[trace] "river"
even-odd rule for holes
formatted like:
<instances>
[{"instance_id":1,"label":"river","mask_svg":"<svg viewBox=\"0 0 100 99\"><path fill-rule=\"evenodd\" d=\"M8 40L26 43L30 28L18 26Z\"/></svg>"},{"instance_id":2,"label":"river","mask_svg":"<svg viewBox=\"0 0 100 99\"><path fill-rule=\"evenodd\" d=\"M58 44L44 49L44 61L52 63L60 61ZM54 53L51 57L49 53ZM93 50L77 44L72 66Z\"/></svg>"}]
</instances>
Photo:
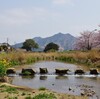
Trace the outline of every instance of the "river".
<instances>
[{"instance_id":1,"label":"river","mask_svg":"<svg viewBox=\"0 0 100 99\"><path fill-rule=\"evenodd\" d=\"M59 62L49 61L45 61L41 62L38 62L34 64L27 66L22 66L19 68L17 68L17 73L20 73L21 72L21 68L31 68L33 69L38 73L33 76L21 76L17 75L13 76L13 79L12 84L22 86L26 86L30 88L35 88L37 89L41 87L44 87L53 91L59 92L62 93L66 93L70 94L79 95L85 91L89 92L90 91L95 92L93 96L88 98L93 99L100 99L100 75L89 75L89 68L85 66L86 67L82 66L81 67L82 69L83 68L86 72L86 74L84 75L74 75L74 71L78 68L81 68L78 65L71 64ZM57 75L54 73L56 68L63 68L70 69L71 73L70 71L69 74L63 75ZM47 68L49 72L48 74L44 74L44 75L39 74L39 70L40 66L42 68Z\"/></svg>"}]
</instances>

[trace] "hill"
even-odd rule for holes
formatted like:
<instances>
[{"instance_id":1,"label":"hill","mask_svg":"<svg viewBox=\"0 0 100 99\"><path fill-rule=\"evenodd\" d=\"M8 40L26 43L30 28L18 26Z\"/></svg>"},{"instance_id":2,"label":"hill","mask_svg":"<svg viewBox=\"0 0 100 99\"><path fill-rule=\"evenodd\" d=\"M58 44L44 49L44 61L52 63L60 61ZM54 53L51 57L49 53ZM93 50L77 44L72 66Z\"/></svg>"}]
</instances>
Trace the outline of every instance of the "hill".
<instances>
[{"instance_id":1,"label":"hill","mask_svg":"<svg viewBox=\"0 0 100 99\"><path fill-rule=\"evenodd\" d=\"M68 33L66 34L60 33L58 33L54 35L49 37L44 38L40 37L37 37L33 38L39 45L40 49L44 49L44 48L47 44L51 42L55 43L59 45L61 49L68 50L72 50L73 48L74 42L76 41L76 37L75 37ZM12 46L15 48L17 48L22 47L22 43L19 43Z\"/></svg>"}]
</instances>

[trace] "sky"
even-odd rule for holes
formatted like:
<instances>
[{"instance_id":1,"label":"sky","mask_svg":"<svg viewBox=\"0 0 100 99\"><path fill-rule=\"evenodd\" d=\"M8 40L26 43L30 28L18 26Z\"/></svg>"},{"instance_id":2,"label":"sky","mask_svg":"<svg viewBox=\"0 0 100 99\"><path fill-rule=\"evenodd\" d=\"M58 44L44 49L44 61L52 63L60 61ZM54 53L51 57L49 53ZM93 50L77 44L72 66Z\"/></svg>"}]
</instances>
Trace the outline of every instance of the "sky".
<instances>
[{"instance_id":1,"label":"sky","mask_svg":"<svg viewBox=\"0 0 100 99\"><path fill-rule=\"evenodd\" d=\"M0 0L0 43L7 42L7 38L9 44L13 44L25 41L27 39L37 37L48 37L58 33L61 32L65 34L65 33L69 33L76 37L80 35L80 32L82 32L86 30L90 30L91 31L97 28L100 23L100 0Z\"/></svg>"}]
</instances>

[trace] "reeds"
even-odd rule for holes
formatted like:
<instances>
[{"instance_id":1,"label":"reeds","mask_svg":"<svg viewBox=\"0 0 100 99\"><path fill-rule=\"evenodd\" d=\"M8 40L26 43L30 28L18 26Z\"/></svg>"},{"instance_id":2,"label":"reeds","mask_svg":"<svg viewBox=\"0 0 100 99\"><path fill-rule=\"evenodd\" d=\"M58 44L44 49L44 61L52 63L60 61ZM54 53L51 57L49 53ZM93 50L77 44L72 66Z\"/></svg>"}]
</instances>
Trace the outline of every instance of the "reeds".
<instances>
[{"instance_id":1,"label":"reeds","mask_svg":"<svg viewBox=\"0 0 100 99\"><path fill-rule=\"evenodd\" d=\"M6 53L0 54L0 61L5 59L6 60L10 63L11 66L26 64L28 64L43 60L47 60L60 61L72 63L86 64L87 65L94 66L98 66L99 68L100 60L100 52L97 50L93 50L85 52L79 51L70 51L66 52L68 51L64 52L52 52L46 53L40 52L42 53L36 52L16 52Z\"/></svg>"}]
</instances>

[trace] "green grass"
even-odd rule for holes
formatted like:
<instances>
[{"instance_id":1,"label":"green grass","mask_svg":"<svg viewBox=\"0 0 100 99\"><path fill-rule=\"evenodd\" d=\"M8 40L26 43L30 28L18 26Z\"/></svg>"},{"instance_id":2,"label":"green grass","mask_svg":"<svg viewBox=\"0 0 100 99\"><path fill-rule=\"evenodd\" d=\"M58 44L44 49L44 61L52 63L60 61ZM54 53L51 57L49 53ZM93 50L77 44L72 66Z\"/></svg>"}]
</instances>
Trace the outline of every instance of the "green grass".
<instances>
[{"instance_id":1,"label":"green grass","mask_svg":"<svg viewBox=\"0 0 100 99\"><path fill-rule=\"evenodd\" d=\"M18 92L16 88L4 85L1 85L0 88L2 88L1 92L7 92L13 94L11 93L16 93L17 95Z\"/></svg>"},{"instance_id":2,"label":"green grass","mask_svg":"<svg viewBox=\"0 0 100 99\"><path fill-rule=\"evenodd\" d=\"M30 96L26 96L28 97L25 97L25 99L34 99Z\"/></svg>"},{"instance_id":3,"label":"green grass","mask_svg":"<svg viewBox=\"0 0 100 99\"><path fill-rule=\"evenodd\" d=\"M33 99L57 99L56 96L52 93L48 94L46 93L42 93L40 94L39 94L33 97Z\"/></svg>"},{"instance_id":4,"label":"green grass","mask_svg":"<svg viewBox=\"0 0 100 99\"><path fill-rule=\"evenodd\" d=\"M46 88L44 87L40 87L39 90L42 91L46 90Z\"/></svg>"}]
</instances>

